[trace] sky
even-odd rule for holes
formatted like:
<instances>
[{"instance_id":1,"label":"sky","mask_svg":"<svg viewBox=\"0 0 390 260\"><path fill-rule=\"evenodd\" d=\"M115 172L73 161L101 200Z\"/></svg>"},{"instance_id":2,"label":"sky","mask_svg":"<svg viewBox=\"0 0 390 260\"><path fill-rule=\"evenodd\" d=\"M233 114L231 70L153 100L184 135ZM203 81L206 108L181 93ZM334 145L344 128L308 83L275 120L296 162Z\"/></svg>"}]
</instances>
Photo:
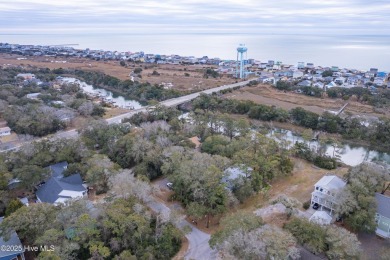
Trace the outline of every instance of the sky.
<instances>
[{"instance_id":1,"label":"sky","mask_svg":"<svg viewBox=\"0 0 390 260\"><path fill-rule=\"evenodd\" d=\"M69 33L76 34L109 32L116 33L241 33L298 34L330 34L334 35L357 34L390 35L390 0L384 0L280 0L275 1L265 0L227 0L221 1L199 0L75 0L0 0L0 34L42 34Z\"/></svg>"}]
</instances>

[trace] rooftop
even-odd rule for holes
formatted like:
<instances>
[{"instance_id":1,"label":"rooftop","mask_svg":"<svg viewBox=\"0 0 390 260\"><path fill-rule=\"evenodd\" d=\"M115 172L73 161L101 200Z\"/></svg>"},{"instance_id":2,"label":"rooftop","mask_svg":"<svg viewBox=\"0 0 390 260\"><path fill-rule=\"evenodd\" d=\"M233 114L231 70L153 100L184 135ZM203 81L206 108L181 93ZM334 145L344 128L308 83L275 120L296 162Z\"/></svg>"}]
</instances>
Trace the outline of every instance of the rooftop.
<instances>
[{"instance_id":1,"label":"rooftop","mask_svg":"<svg viewBox=\"0 0 390 260\"><path fill-rule=\"evenodd\" d=\"M327 175L329 176L324 176L313 186L319 186L326 189L331 190L335 190L343 188L346 184L346 182L337 176L333 175Z\"/></svg>"},{"instance_id":2,"label":"rooftop","mask_svg":"<svg viewBox=\"0 0 390 260\"><path fill-rule=\"evenodd\" d=\"M376 193L375 196L377 203L377 212L381 215L385 217L390 218L390 197L379 193Z\"/></svg>"},{"instance_id":3,"label":"rooftop","mask_svg":"<svg viewBox=\"0 0 390 260\"><path fill-rule=\"evenodd\" d=\"M3 237L0 237L0 245L1 247L5 246L9 246L11 250L11 251L4 250L0 250L0 259L14 259L11 256L23 253L24 251L23 245L22 245L20 240L16 233L17 232L12 232L8 241L5 241ZM1 216L0 220L0 224L3 220L3 219Z\"/></svg>"}]
</instances>

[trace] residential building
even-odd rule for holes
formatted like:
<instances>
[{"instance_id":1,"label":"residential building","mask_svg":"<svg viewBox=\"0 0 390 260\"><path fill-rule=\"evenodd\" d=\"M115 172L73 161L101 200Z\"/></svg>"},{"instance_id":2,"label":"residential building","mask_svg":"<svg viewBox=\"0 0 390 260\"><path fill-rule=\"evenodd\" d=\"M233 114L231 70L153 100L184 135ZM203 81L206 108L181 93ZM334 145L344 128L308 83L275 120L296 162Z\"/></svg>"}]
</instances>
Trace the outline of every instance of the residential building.
<instances>
[{"instance_id":1,"label":"residential building","mask_svg":"<svg viewBox=\"0 0 390 260\"><path fill-rule=\"evenodd\" d=\"M336 194L346 186L346 182L340 178L334 175L328 175L322 177L314 186L314 191L312 192L311 205L318 208L320 210L327 211L331 216L337 204Z\"/></svg>"},{"instance_id":2,"label":"residential building","mask_svg":"<svg viewBox=\"0 0 390 260\"><path fill-rule=\"evenodd\" d=\"M384 79L379 77L375 77L373 84L378 86L382 86L386 83L384 83Z\"/></svg>"},{"instance_id":3,"label":"residential building","mask_svg":"<svg viewBox=\"0 0 390 260\"><path fill-rule=\"evenodd\" d=\"M30 93L29 95L28 93L26 97L30 99L38 99L39 95L41 95L41 93Z\"/></svg>"},{"instance_id":4,"label":"residential building","mask_svg":"<svg viewBox=\"0 0 390 260\"><path fill-rule=\"evenodd\" d=\"M320 82L317 82L313 84L313 87L318 87L316 88L323 89L324 87L324 83Z\"/></svg>"},{"instance_id":5,"label":"residential building","mask_svg":"<svg viewBox=\"0 0 390 260\"><path fill-rule=\"evenodd\" d=\"M339 86L334 82L333 81L331 82L326 85L325 86L325 91L329 89L330 88Z\"/></svg>"},{"instance_id":6,"label":"residential building","mask_svg":"<svg viewBox=\"0 0 390 260\"><path fill-rule=\"evenodd\" d=\"M382 72L378 72L377 74L377 78L378 77L386 79L388 75L388 73L386 72L380 71Z\"/></svg>"},{"instance_id":7,"label":"residential building","mask_svg":"<svg viewBox=\"0 0 390 260\"><path fill-rule=\"evenodd\" d=\"M374 74L378 73L378 68L370 68L370 72Z\"/></svg>"},{"instance_id":8,"label":"residential building","mask_svg":"<svg viewBox=\"0 0 390 260\"><path fill-rule=\"evenodd\" d=\"M335 79L334 82L339 85L343 85L346 81L346 78L342 77L339 77Z\"/></svg>"},{"instance_id":9,"label":"residential building","mask_svg":"<svg viewBox=\"0 0 390 260\"><path fill-rule=\"evenodd\" d=\"M0 130L0 136L4 136L11 135L11 129L8 127L1 127Z\"/></svg>"},{"instance_id":10,"label":"residential building","mask_svg":"<svg viewBox=\"0 0 390 260\"><path fill-rule=\"evenodd\" d=\"M298 69L304 69L305 67L305 63L303 62L298 62L298 67L297 65Z\"/></svg>"},{"instance_id":11,"label":"residential building","mask_svg":"<svg viewBox=\"0 0 390 260\"><path fill-rule=\"evenodd\" d=\"M34 79L37 77L33 74L29 73L21 73L17 74L16 78L21 78L25 80L29 80Z\"/></svg>"},{"instance_id":12,"label":"residential building","mask_svg":"<svg viewBox=\"0 0 390 260\"><path fill-rule=\"evenodd\" d=\"M296 70L297 71L293 71L293 75L291 76L295 79L300 78L302 78L304 74L302 71Z\"/></svg>"},{"instance_id":13,"label":"residential building","mask_svg":"<svg viewBox=\"0 0 390 260\"><path fill-rule=\"evenodd\" d=\"M376 234L379 236L386 238L390 238L390 197L376 192L375 196L377 204L376 222L377 224Z\"/></svg>"},{"instance_id":14,"label":"residential building","mask_svg":"<svg viewBox=\"0 0 390 260\"><path fill-rule=\"evenodd\" d=\"M45 183L39 187L36 193L37 201L40 202L44 202L54 204L58 204L63 203L70 199L76 199L84 197L87 193L87 189L85 183L84 185L80 174L74 174L67 177L64 177L63 173L67 167L67 162L60 162L62 163L55 164L48 167L51 173L51 178Z\"/></svg>"},{"instance_id":15,"label":"residential building","mask_svg":"<svg viewBox=\"0 0 390 260\"><path fill-rule=\"evenodd\" d=\"M306 67L310 69L313 69L314 68L314 64L312 63L307 63Z\"/></svg>"},{"instance_id":16,"label":"residential building","mask_svg":"<svg viewBox=\"0 0 390 260\"><path fill-rule=\"evenodd\" d=\"M300 82L299 81L298 86L305 87L310 87L312 85L311 81L307 80L305 80Z\"/></svg>"},{"instance_id":17,"label":"residential building","mask_svg":"<svg viewBox=\"0 0 390 260\"><path fill-rule=\"evenodd\" d=\"M3 237L0 237L0 249L1 247L0 254L0 260L17 260L21 259L24 260L24 252L25 250L16 232L12 232L9 239L6 242ZM0 218L0 224L3 220L3 218Z\"/></svg>"}]
</instances>

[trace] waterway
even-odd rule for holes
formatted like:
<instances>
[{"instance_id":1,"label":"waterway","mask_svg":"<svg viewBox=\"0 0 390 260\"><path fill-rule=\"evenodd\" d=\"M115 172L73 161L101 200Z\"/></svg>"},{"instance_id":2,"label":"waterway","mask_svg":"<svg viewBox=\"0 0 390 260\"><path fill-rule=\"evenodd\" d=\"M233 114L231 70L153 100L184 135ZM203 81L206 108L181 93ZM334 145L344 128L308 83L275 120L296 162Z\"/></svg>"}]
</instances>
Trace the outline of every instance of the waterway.
<instances>
[{"instance_id":1,"label":"waterway","mask_svg":"<svg viewBox=\"0 0 390 260\"><path fill-rule=\"evenodd\" d=\"M101 97L103 99L107 102L109 102L118 107L128 109L138 109L144 106L139 102L135 100L128 99L118 94L101 88L97 88L84 82L77 79L75 78L65 77L61 79L61 80L65 82L74 83L78 83L83 92L89 95Z\"/></svg>"},{"instance_id":2,"label":"waterway","mask_svg":"<svg viewBox=\"0 0 390 260\"><path fill-rule=\"evenodd\" d=\"M364 162L368 162L379 161L384 162L390 164L390 154L381 152L374 150L368 148L363 146L357 145L353 145L345 143L340 144L335 147L330 144L322 144L317 141L307 141L303 139L300 135L293 132L289 130L277 128L274 128L266 133L266 136L271 138L275 140L280 143L283 141L287 148L292 148L296 142L306 143L311 149L315 151L320 150L329 156L338 158L340 162L341 162L347 165L354 166L358 165ZM193 122L192 118L191 118L189 113L185 113L178 118L180 119L184 119L191 123ZM218 129L221 133L224 131L223 126Z\"/></svg>"},{"instance_id":3,"label":"waterway","mask_svg":"<svg viewBox=\"0 0 390 260\"><path fill-rule=\"evenodd\" d=\"M312 150L316 150L320 149L325 152L326 155L333 157L337 157L341 162L351 166L355 166L363 162L368 161L379 161L387 163L390 163L390 154L381 152L374 150L370 150L369 148L357 145L354 145L343 143L335 147L329 144L322 144L317 141L307 141L303 139L300 135L296 134L289 130L281 129L272 129L266 136L273 138L279 142L283 140L288 142L288 147L292 147L295 143L295 142L299 142L308 144Z\"/></svg>"}]
</instances>

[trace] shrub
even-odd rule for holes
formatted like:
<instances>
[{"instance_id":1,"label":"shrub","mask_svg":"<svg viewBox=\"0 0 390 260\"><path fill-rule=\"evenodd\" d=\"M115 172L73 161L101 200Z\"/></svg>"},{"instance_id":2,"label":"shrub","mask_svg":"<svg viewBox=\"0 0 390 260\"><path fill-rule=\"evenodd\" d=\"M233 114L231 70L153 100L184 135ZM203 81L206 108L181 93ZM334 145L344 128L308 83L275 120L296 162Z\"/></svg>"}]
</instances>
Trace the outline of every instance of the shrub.
<instances>
[{"instance_id":1,"label":"shrub","mask_svg":"<svg viewBox=\"0 0 390 260\"><path fill-rule=\"evenodd\" d=\"M303 208L306 210L310 208L311 202L310 200L303 203Z\"/></svg>"},{"instance_id":2,"label":"shrub","mask_svg":"<svg viewBox=\"0 0 390 260\"><path fill-rule=\"evenodd\" d=\"M134 73L138 74L142 72L142 68L135 68L134 71Z\"/></svg>"}]
</instances>

